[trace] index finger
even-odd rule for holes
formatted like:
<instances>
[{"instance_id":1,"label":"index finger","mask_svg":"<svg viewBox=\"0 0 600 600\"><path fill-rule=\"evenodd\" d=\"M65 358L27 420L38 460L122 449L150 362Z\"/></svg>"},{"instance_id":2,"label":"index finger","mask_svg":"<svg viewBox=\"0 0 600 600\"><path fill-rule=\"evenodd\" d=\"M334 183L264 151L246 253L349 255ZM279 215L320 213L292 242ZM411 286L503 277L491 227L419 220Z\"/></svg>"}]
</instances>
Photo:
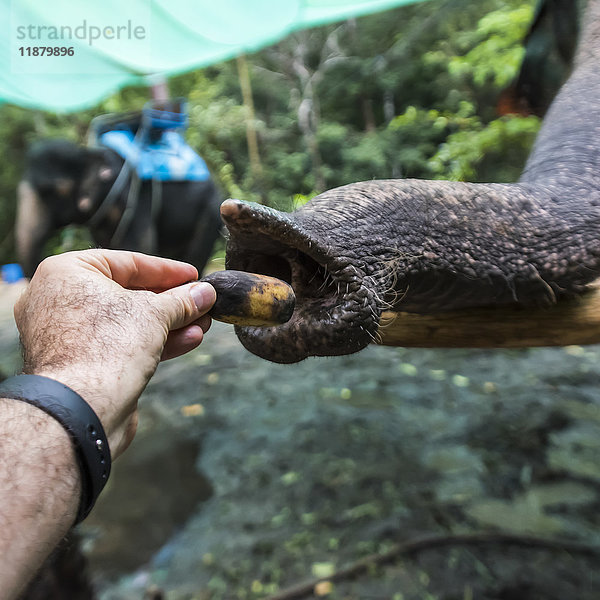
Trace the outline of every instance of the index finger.
<instances>
[{"instance_id":1,"label":"index finger","mask_svg":"<svg viewBox=\"0 0 600 600\"><path fill-rule=\"evenodd\" d=\"M123 287L130 289L142 289L160 292L198 279L198 271L193 265L175 260L158 257L135 252L112 250L90 250L77 253L77 258L84 266L98 271Z\"/></svg>"}]
</instances>

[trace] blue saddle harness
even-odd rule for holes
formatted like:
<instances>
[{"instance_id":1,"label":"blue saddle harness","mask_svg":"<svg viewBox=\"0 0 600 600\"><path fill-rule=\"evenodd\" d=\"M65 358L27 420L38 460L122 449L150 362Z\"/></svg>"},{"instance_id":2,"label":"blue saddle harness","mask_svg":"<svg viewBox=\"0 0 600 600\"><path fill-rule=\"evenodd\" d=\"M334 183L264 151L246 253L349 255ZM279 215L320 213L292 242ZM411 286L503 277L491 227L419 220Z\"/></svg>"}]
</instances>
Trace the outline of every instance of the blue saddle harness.
<instances>
[{"instance_id":1,"label":"blue saddle harness","mask_svg":"<svg viewBox=\"0 0 600 600\"><path fill-rule=\"evenodd\" d=\"M136 137L131 130L114 130L101 134L100 143L116 152L130 164L136 171L138 176L141 180L180 181L205 181L210 179L210 173L204 160L189 146L178 132L173 130L164 130L156 141L151 142L143 138Z\"/></svg>"},{"instance_id":2,"label":"blue saddle harness","mask_svg":"<svg viewBox=\"0 0 600 600\"><path fill-rule=\"evenodd\" d=\"M151 181L151 215L159 215L162 199L162 183L181 181L209 181L211 176L205 162L185 141L181 133L187 127L187 114L184 101L179 100L164 104L151 102L146 105L141 112L123 113L115 115L103 115L95 118L90 126L90 144L109 148L121 156L125 162L111 189L88 223L92 224L101 222L121 193L129 186L125 207L111 240L112 246L117 246L123 239L138 211L138 197L142 180Z\"/></svg>"},{"instance_id":3,"label":"blue saddle harness","mask_svg":"<svg viewBox=\"0 0 600 600\"><path fill-rule=\"evenodd\" d=\"M187 127L187 115L184 102L180 100L162 107L153 102L147 103L142 112L137 127L125 122L115 124L113 128L105 128L98 139L100 144L117 152L136 173L140 180L177 181L205 181L211 178L205 162L185 141L181 133ZM173 110L174 105L178 108Z\"/></svg>"}]
</instances>

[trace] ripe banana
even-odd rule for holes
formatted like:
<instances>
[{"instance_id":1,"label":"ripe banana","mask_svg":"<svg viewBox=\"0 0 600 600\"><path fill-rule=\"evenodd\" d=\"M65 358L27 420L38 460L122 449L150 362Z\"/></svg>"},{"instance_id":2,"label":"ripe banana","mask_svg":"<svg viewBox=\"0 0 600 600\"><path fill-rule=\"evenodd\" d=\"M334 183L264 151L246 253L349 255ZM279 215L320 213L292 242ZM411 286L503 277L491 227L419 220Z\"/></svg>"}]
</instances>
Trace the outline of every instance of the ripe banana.
<instances>
[{"instance_id":1,"label":"ripe banana","mask_svg":"<svg viewBox=\"0 0 600 600\"><path fill-rule=\"evenodd\" d=\"M216 302L208 314L214 319L228 323L244 326L267 327L275 326L286 322L291 318L295 305L295 295L292 287L282 280L273 277L233 270L226 270L211 273L202 278L202 281L208 282L215 288L217 295Z\"/></svg>"}]
</instances>

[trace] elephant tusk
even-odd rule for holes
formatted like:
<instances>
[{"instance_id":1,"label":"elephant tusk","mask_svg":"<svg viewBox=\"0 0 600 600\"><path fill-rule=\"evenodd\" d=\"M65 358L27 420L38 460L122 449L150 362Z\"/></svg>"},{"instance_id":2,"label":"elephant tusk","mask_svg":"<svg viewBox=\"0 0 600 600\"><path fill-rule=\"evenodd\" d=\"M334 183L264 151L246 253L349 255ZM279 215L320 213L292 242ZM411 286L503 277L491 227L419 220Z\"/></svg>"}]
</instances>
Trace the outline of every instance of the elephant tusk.
<instances>
[{"instance_id":1,"label":"elephant tusk","mask_svg":"<svg viewBox=\"0 0 600 600\"><path fill-rule=\"evenodd\" d=\"M562 300L549 308L503 307L490 307L425 314L387 311L382 314L378 331L378 343L389 346L417 347L476 348L518 348L523 347L584 345L600 343L600 280L595 280L582 295L574 299Z\"/></svg>"}]
</instances>

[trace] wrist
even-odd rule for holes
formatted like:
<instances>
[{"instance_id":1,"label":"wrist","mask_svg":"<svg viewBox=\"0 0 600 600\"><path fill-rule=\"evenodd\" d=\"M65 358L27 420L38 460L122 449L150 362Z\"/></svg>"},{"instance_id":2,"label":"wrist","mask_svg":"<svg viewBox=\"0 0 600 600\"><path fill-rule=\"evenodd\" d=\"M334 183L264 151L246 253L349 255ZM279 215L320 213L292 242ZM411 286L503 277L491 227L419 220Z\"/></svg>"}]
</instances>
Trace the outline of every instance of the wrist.
<instances>
[{"instance_id":1,"label":"wrist","mask_svg":"<svg viewBox=\"0 0 600 600\"><path fill-rule=\"evenodd\" d=\"M108 377L103 381L88 369L79 365L79 367L59 368L48 367L31 369L24 372L28 374L45 377L61 383L75 392L91 407L98 418L106 434L113 458L120 454L120 440L122 435L119 427L122 418L118 411L118 402L115 402L115 393L110 391L110 382Z\"/></svg>"},{"instance_id":2,"label":"wrist","mask_svg":"<svg viewBox=\"0 0 600 600\"><path fill-rule=\"evenodd\" d=\"M107 429L105 422L111 421L105 407L104 397L98 391L102 387L95 382L95 378L90 374L90 370L80 366L74 366L67 368L55 368L46 366L42 368L24 369L23 374L34 375L48 378L61 383L71 389L84 399L92 408L102 423L103 427Z\"/></svg>"}]
</instances>

